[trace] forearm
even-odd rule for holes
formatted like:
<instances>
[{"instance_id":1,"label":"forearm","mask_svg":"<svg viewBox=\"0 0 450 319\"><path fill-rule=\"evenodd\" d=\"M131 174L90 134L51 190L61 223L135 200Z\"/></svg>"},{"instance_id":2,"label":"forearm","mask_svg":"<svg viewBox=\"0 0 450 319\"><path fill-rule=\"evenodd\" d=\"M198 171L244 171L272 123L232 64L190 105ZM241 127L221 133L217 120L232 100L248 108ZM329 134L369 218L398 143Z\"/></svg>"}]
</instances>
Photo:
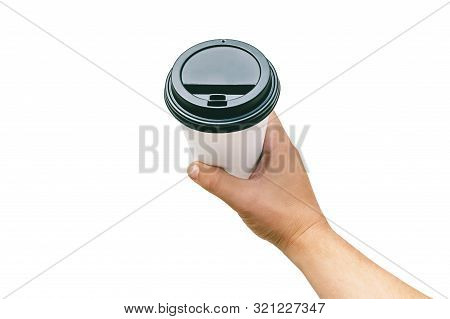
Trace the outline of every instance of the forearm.
<instances>
[{"instance_id":1,"label":"forearm","mask_svg":"<svg viewBox=\"0 0 450 319\"><path fill-rule=\"evenodd\" d=\"M427 298L427 297L377 265L349 244L332 230L327 223L321 223L313 226L287 248L285 253L303 273L321 298Z\"/></svg>"}]
</instances>

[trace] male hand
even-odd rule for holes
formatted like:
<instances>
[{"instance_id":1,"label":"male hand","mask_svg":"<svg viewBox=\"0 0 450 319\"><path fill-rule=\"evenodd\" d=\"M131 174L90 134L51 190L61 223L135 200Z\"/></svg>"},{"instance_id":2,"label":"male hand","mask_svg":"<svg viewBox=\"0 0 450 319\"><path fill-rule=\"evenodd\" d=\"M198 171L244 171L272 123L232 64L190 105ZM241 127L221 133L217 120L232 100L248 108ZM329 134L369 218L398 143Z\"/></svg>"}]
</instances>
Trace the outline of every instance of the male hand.
<instances>
[{"instance_id":1,"label":"male hand","mask_svg":"<svg viewBox=\"0 0 450 319\"><path fill-rule=\"evenodd\" d=\"M260 237L269 241L284 251L301 238L305 232L318 225L326 225L326 221L320 210L298 151L291 142L275 113L270 114L261 160L249 180L245 180L235 177L229 174L221 168L210 166L200 162L193 162L188 169L188 174L198 184L224 201L236 211L251 230Z\"/></svg>"}]
</instances>

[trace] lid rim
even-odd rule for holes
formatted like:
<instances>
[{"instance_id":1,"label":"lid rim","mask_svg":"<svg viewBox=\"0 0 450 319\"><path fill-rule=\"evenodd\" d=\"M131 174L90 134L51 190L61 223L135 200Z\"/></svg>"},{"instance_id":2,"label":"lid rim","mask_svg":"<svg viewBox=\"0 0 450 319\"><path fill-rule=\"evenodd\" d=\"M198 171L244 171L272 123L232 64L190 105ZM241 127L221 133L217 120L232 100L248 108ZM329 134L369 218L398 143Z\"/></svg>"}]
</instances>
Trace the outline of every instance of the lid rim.
<instances>
[{"instance_id":1,"label":"lid rim","mask_svg":"<svg viewBox=\"0 0 450 319\"><path fill-rule=\"evenodd\" d=\"M280 90L279 80L272 64L255 48L245 43L234 40L225 40L232 46L245 50L255 58L259 64L261 69L261 76L256 86L249 92L243 96L229 101L234 101L234 103L225 107L207 107L203 105L205 103L195 103L196 99L206 102L187 92L182 84L180 90L181 76L179 73L187 59L198 51L224 44L221 40L212 40L197 45L185 51L177 60L167 76L164 93L164 98L167 106L172 115L180 122L184 125L195 130L204 132L227 133L238 131L254 126L267 117L274 108L279 96ZM254 52L260 56L256 58ZM268 66L265 70L262 66Z\"/></svg>"}]
</instances>

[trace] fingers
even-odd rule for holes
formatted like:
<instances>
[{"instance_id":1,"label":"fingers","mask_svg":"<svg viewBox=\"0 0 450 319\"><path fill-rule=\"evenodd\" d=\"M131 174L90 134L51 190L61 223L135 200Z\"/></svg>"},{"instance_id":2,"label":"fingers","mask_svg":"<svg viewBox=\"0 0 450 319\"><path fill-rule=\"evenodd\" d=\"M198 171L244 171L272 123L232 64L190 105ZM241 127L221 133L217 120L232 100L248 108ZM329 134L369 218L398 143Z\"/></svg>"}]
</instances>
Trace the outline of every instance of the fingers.
<instances>
[{"instance_id":1,"label":"fingers","mask_svg":"<svg viewBox=\"0 0 450 319\"><path fill-rule=\"evenodd\" d=\"M285 147L290 145L290 141L288 136L283 127L278 117L275 112L272 112L269 117L269 120L265 138L264 148L264 152L270 153L280 147Z\"/></svg>"},{"instance_id":2,"label":"fingers","mask_svg":"<svg viewBox=\"0 0 450 319\"><path fill-rule=\"evenodd\" d=\"M241 198L245 195L246 181L233 176L229 174L221 168L204 164L200 162L192 162L188 168L188 173L189 177L206 190L220 198L232 206L238 205L242 202Z\"/></svg>"},{"instance_id":3,"label":"fingers","mask_svg":"<svg viewBox=\"0 0 450 319\"><path fill-rule=\"evenodd\" d=\"M272 125L277 125L282 127L282 125L280 121L278 116L275 111L274 111L270 113L269 118L269 123L274 124Z\"/></svg>"}]
</instances>

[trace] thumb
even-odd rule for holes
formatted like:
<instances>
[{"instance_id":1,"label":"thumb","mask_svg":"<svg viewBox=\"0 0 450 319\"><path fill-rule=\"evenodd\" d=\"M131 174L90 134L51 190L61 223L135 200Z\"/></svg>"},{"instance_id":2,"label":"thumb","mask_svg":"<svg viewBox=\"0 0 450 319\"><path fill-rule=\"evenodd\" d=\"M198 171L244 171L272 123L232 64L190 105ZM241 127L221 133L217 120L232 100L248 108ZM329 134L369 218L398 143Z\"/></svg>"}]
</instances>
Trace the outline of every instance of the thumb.
<instances>
[{"instance_id":1,"label":"thumb","mask_svg":"<svg viewBox=\"0 0 450 319\"><path fill-rule=\"evenodd\" d=\"M194 162L189 165L187 172L190 178L206 190L220 198L230 205L239 205L245 185L246 180L243 180L231 175L221 168L209 165L199 162Z\"/></svg>"}]
</instances>

